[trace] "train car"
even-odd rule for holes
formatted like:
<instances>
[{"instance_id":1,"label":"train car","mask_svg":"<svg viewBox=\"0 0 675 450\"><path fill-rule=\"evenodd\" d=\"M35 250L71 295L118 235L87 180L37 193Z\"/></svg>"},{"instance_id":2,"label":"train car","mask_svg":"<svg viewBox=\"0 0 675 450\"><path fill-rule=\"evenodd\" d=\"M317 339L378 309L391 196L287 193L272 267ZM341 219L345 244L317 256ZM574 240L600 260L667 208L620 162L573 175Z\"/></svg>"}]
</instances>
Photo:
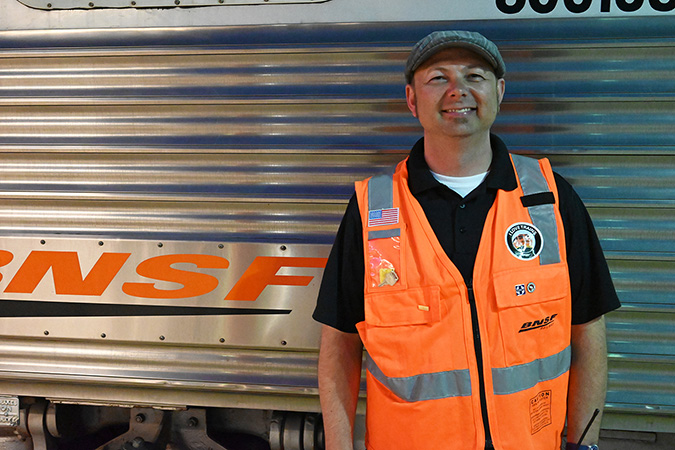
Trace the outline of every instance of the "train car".
<instances>
[{"instance_id":1,"label":"train car","mask_svg":"<svg viewBox=\"0 0 675 450\"><path fill-rule=\"evenodd\" d=\"M603 245L623 307L607 316L610 376L601 440L603 449L675 449L675 102L675 0L386 0L0 0L0 450L228 449L310 450L324 447L316 374L320 326L311 319L325 261L355 180L387 171L403 158L422 131L405 105L403 68L410 46L433 29L463 28L481 32L499 44L507 64L506 96L494 130L515 153L551 159L555 170L571 182L588 207ZM354 447L363 450L363 423L359 420ZM359 417L366 411L362 392Z\"/></svg>"}]
</instances>

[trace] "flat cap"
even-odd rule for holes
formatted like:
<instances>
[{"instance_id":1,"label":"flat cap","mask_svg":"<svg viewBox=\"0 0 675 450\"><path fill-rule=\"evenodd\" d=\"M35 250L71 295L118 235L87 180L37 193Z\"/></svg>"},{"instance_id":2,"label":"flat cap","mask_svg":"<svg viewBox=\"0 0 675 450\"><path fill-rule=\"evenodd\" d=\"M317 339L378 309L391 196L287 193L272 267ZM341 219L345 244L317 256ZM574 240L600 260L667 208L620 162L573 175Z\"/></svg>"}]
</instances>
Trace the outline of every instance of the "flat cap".
<instances>
[{"instance_id":1,"label":"flat cap","mask_svg":"<svg viewBox=\"0 0 675 450\"><path fill-rule=\"evenodd\" d=\"M479 33L460 30L451 30L447 31L437 31L430 34L418 42L412 49L406 64L405 71L406 82L411 83L414 72L427 60L440 51L448 48L457 47L466 48L475 52L487 60L491 65L497 78L502 78L505 73L505 64L501 55L496 45Z\"/></svg>"}]
</instances>

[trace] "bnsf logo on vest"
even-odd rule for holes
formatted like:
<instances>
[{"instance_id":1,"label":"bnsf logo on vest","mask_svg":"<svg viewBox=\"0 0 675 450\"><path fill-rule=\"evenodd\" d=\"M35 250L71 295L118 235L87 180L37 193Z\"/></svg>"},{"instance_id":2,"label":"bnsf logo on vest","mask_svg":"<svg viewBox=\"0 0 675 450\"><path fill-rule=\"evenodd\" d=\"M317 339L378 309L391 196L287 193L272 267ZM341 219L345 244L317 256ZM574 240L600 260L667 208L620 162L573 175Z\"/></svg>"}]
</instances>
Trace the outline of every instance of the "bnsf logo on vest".
<instances>
[{"instance_id":1,"label":"bnsf logo on vest","mask_svg":"<svg viewBox=\"0 0 675 450\"><path fill-rule=\"evenodd\" d=\"M554 314L543 319L530 322L526 322L522 324L521 328L519 331L519 333L530 331L537 329L547 328L553 325L555 318L558 314Z\"/></svg>"},{"instance_id":2,"label":"bnsf logo on vest","mask_svg":"<svg viewBox=\"0 0 675 450\"><path fill-rule=\"evenodd\" d=\"M561 0L496 0L496 6L503 14L516 14L522 12L528 2L530 7L534 12L541 14L551 14L560 2L568 12L576 14L584 13L590 10L597 12L598 8L601 13L609 13L619 11L626 13L630 13L638 11L646 4L645 8L650 8L654 11L659 12L670 12L675 10L675 0Z\"/></svg>"}]
</instances>

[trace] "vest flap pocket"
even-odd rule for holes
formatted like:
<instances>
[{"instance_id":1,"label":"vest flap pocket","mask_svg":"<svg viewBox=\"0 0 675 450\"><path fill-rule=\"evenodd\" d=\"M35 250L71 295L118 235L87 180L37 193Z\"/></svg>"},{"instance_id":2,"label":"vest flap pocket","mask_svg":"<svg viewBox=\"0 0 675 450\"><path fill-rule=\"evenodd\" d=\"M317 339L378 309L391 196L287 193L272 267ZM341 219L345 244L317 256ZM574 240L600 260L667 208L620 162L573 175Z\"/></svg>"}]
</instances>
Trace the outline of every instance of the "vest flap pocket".
<instances>
[{"instance_id":1,"label":"vest flap pocket","mask_svg":"<svg viewBox=\"0 0 675 450\"><path fill-rule=\"evenodd\" d=\"M493 281L497 306L501 309L540 303L561 299L569 295L569 277L566 264L553 264L542 266L499 273L494 276Z\"/></svg>"},{"instance_id":2,"label":"vest flap pocket","mask_svg":"<svg viewBox=\"0 0 675 450\"><path fill-rule=\"evenodd\" d=\"M412 288L408 290L365 295L365 320L369 325L385 327L409 325L418 325L434 323L439 321L441 317L440 310L440 286L430 286L418 288Z\"/></svg>"}]
</instances>

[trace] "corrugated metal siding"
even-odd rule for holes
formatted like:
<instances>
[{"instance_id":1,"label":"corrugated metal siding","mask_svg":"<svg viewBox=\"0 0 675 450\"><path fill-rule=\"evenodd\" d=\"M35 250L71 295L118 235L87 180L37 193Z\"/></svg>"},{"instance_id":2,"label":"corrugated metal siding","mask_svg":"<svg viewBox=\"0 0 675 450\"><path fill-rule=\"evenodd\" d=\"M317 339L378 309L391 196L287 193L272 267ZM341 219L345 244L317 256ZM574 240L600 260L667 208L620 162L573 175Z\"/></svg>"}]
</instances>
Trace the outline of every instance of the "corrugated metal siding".
<instances>
[{"instance_id":1,"label":"corrugated metal siding","mask_svg":"<svg viewBox=\"0 0 675 450\"><path fill-rule=\"evenodd\" d=\"M176 29L0 32L0 229L3 233L42 236L52 233L121 237L331 243L354 181L400 160L421 132L404 105L402 67L410 45L433 29L457 26L479 30L499 43L507 63L507 96L495 129L517 153L550 156L556 169L576 186L594 220L625 307L609 316L610 381L606 427L675 431L675 252L673 212L675 205L675 40L670 17L601 20L508 21L449 24L444 23Z\"/></svg>"}]
</instances>

